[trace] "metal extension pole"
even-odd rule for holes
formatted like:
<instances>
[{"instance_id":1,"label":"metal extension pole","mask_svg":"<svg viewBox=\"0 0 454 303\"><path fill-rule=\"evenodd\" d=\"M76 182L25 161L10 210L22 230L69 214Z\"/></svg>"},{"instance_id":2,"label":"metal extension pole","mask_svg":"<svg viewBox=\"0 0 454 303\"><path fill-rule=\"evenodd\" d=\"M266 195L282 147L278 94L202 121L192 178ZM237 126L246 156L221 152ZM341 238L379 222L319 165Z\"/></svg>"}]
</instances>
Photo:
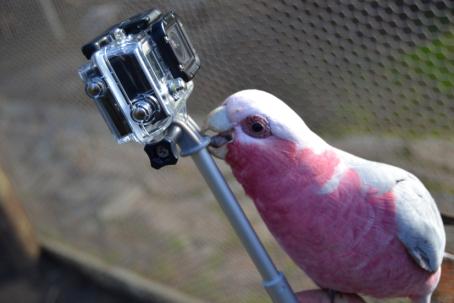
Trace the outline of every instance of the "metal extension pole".
<instances>
[{"instance_id":1,"label":"metal extension pole","mask_svg":"<svg viewBox=\"0 0 454 303\"><path fill-rule=\"evenodd\" d=\"M296 297L283 273L279 272L258 237L216 164L214 160L206 148L209 142L209 138L201 136L195 123L189 117L189 121L182 123L177 122L178 127L182 129L179 138L178 143L182 151L182 156L186 156L190 155L209 186L235 231L261 275L263 279L262 283L274 303L298 303Z\"/></svg>"}]
</instances>

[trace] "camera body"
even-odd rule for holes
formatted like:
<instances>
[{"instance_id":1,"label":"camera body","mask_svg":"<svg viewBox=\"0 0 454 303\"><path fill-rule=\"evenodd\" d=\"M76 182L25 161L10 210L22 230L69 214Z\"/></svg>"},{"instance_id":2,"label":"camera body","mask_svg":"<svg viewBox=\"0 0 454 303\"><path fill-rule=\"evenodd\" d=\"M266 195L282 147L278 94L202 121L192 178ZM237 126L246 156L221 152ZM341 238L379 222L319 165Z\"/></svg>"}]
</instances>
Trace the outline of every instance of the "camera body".
<instances>
[{"instance_id":1,"label":"camera body","mask_svg":"<svg viewBox=\"0 0 454 303\"><path fill-rule=\"evenodd\" d=\"M134 141L144 144L158 143L165 135L166 130L175 119L186 117L186 102L193 89L193 84L192 80L200 66L200 61L178 17L172 12L165 14L153 9L132 17L115 25L99 36L82 47L82 51L89 62L80 68L79 73L85 84L85 91L94 101L118 143Z\"/></svg>"}]
</instances>

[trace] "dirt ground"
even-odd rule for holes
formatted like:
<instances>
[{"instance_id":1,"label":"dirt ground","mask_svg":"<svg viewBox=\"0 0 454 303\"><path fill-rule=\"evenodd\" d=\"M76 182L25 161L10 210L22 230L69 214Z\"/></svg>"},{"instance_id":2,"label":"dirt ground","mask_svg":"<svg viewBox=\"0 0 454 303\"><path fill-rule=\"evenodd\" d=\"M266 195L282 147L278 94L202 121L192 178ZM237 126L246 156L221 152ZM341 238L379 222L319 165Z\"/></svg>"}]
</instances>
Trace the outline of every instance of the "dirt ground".
<instances>
[{"instance_id":1,"label":"dirt ground","mask_svg":"<svg viewBox=\"0 0 454 303\"><path fill-rule=\"evenodd\" d=\"M138 303L146 303L133 298L124 293L110 289L103 288L84 275L79 272L72 267L64 263L47 253L44 253L39 260L37 268L26 272L5 275L0 277L0 302L5 303L13 302L28 303L119 303L125 302Z\"/></svg>"}]
</instances>

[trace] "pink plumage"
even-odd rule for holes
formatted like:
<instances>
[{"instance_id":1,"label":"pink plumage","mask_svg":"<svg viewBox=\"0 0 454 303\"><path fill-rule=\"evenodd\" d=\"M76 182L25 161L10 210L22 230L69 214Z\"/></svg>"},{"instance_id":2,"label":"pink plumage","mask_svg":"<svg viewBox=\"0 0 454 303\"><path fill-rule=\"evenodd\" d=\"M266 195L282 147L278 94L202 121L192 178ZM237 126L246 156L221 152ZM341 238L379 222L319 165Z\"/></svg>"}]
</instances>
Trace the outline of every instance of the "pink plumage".
<instances>
[{"instance_id":1,"label":"pink plumage","mask_svg":"<svg viewBox=\"0 0 454 303\"><path fill-rule=\"evenodd\" d=\"M209 116L208 125L211 129L233 137L227 144L213 152L221 155L231 167L234 175L246 192L253 200L266 225L286 252L321 288L334 290L343 293L360 293L380 298L389 297L409 297L415 302L429 302L440 276L440 266L445 243L445 237L439 213L432 198L420 181L408 172L392 166L362 159L332 147L307 128L303 121L280 100L264 92L253 90L246 90L229 97L224 104Z\"/></svg>"}]
</instances>

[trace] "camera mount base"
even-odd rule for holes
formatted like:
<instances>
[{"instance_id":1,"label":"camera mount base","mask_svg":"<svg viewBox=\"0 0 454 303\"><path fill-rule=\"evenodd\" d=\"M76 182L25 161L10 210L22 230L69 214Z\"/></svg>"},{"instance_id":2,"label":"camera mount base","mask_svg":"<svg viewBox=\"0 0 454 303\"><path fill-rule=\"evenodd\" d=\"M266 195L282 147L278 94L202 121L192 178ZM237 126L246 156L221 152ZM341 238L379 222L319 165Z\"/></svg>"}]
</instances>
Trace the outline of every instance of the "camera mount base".
<instances>
[{"instance_id":1,"label":"camera mount base","mask_svg":"<svg viewBox=\"0 0 454 303\"><path fill-rule=\"evenodd\" d=\"M166 137L164 146L169 150L171 154L175 146L180 147L180 156L191 156L196 165L210 188L235 231L261 275L263 279L262 284L272 299L273 303L298 303L296 297L283 273L279 272L258 237L212 157L207 149L210 139L201 135L200 130L196 123L189 117L183 121L176 121L171 125ZM153 167L153 161L150 156L150 160ZM168 155L165 151L161 155Z\"/></svg>"}]
</instances>

